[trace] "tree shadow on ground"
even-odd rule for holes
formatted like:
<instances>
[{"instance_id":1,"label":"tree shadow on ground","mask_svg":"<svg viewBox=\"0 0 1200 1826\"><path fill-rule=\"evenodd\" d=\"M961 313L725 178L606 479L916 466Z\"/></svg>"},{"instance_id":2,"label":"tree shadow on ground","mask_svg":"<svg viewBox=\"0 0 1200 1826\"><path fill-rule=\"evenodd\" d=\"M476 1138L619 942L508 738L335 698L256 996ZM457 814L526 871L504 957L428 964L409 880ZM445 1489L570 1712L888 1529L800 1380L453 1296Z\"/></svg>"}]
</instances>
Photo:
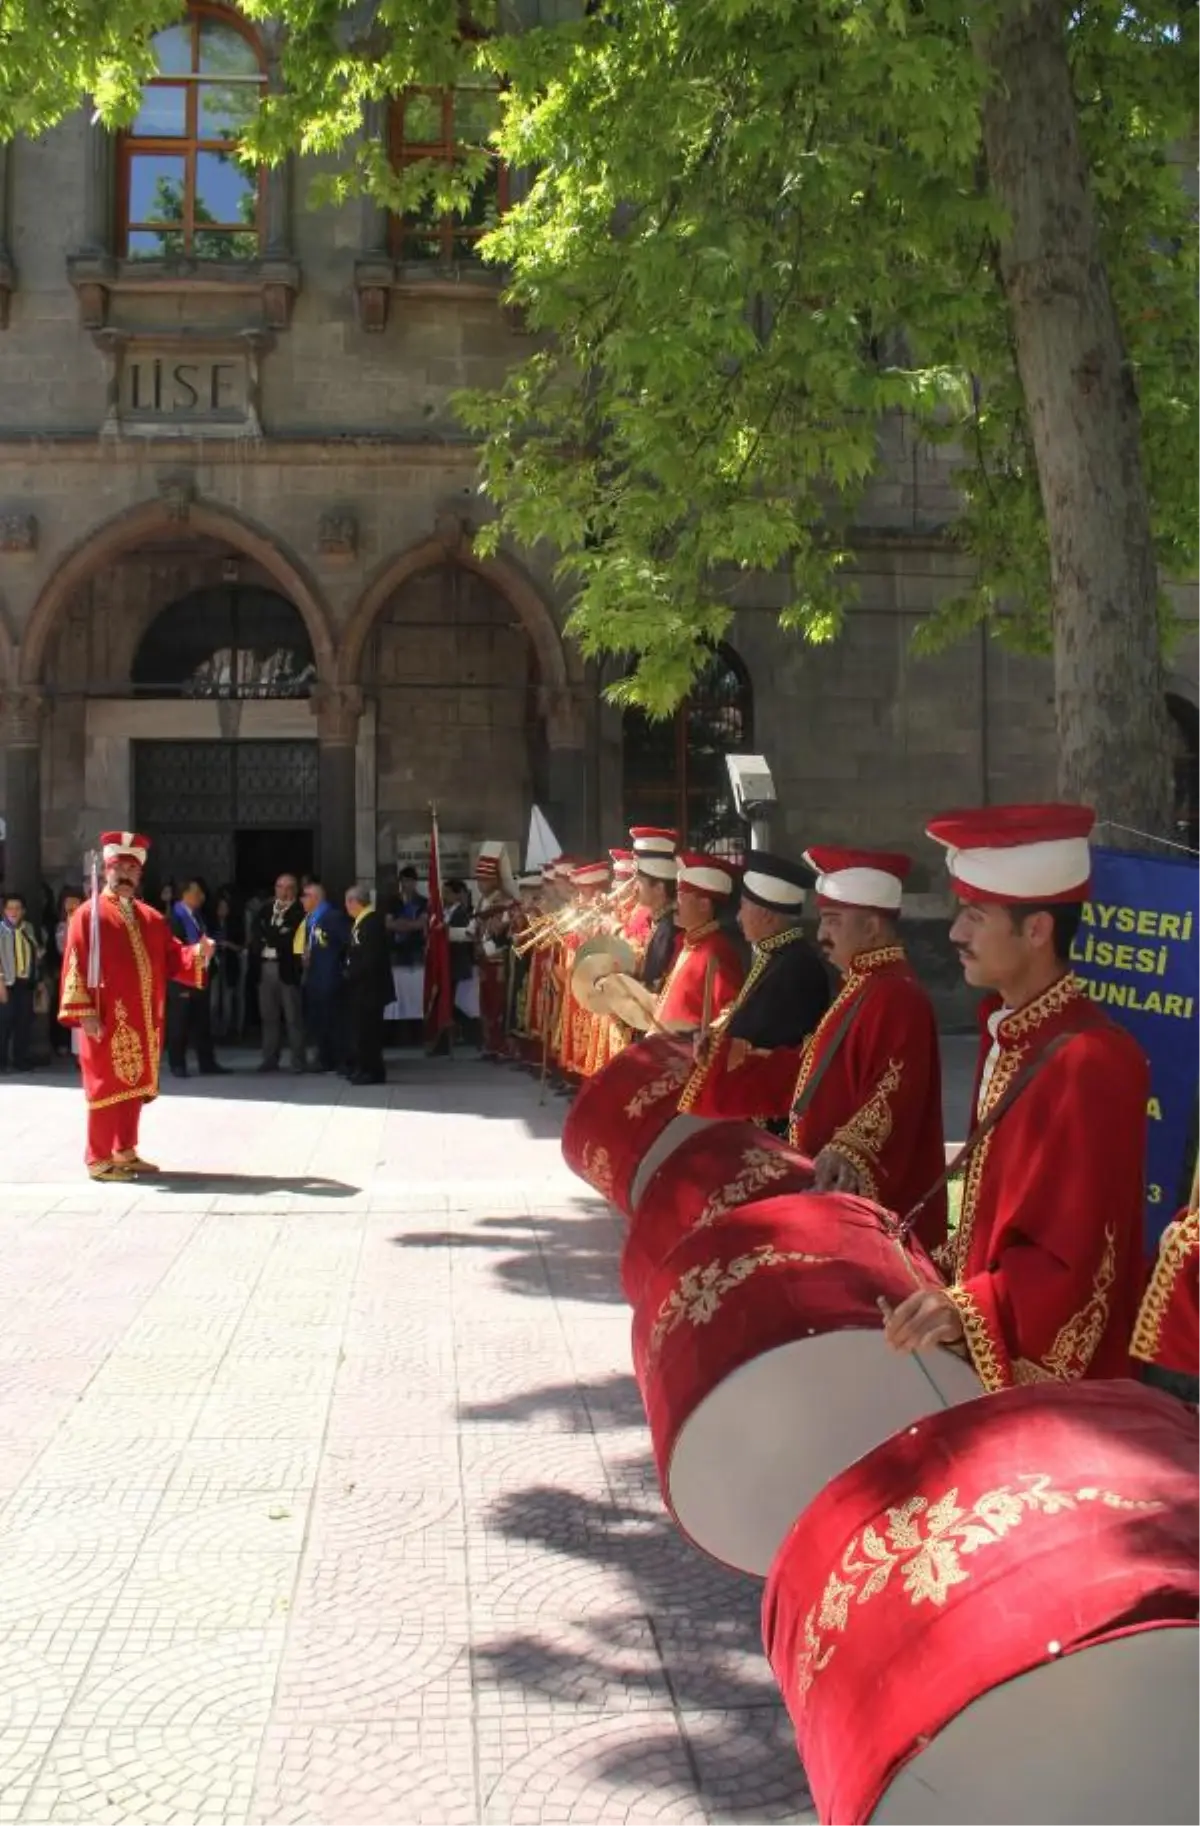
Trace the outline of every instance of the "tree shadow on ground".
<instances>
[{"instance_id":1,"label":"tree shadow on ground","mask_svg":"<svg viewBox=\"0 0 1200 1826\"><path fill-rule=\"evenodd\" d=\"M570 1215L498 1215L474 1220L471 1232L425 1231L398 1233L389 1240L400 1249L509 1252L493 1264L496 1279L514 1293L530 1298L563 1298L620 1308L625 1303L614 1270L614 1247L619 1241L622 1226L605 1205L581 1203Z\"/></svg>"},{"instance_id":2,"label":"tree shadow on ground","mask_svg":"<svg viewBox=\"0 0 1200 1826\"><path fill-rule=\"evenodd\" d=\"M463 1423L529 1425L557 1419L562 1432L596 1432L605 1469L606 1493L534 1483L492 1499L483 1515L487 1532L508 1543L518 1562L530 1545L554 1556L557 1575L529 1599L530 1624L475 1644L472 1665L479 1685L521 1690L527 1700L574 1704L583 1712L634 1710L673 1716L652 1739L640 1731L629 1753L639 1765L659 1753L662 1768L678 1764L678 1729L683 1735L698 1794L709 1818L733 1822L794 1820L812 1806L790 1726L762 1648L760 1621L762 1584L719 1566L687 1541L664 1510L652 1457L644 1448L644 1413L633 1376L614 1374L592 1383L558 1383L459 1411ZM613 1747L597 1756L594 1774L621 1781L623 1752Z\"/></svg>"}]
</instances>

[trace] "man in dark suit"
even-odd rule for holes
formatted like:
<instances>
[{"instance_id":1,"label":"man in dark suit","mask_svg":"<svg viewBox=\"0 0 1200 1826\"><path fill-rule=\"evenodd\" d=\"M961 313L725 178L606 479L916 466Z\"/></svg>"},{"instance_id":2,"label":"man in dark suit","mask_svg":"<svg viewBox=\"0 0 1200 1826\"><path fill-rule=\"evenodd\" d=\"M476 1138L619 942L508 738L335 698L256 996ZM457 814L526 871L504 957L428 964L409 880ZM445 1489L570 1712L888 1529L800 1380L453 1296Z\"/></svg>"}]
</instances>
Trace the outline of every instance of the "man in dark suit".
<instances>
[{"instance_id":1,"label":"man in dark suit","mask_svg":"<svg viewBox=\"0 0 1200 1826\"><path fill-rule=\"evenodd\" d=\"M186 984L171 980L167 986L166 1037L169 1064L173 1076L188 1076L187 1055L190 1046L195 1052L200 1075L222 1074L226 1069L215 1060L211 1027L211 989L206 971L200 984ZM196 946L207 936L203 912L206 896L205 886L198 878L185 883L179 899L170 910L169 921L173 934L185 945Z\"/></svg>"},{"instance_id":2,"label":"man in dark suit","mask_svg":"<svg viewBox=\"0 0 1200 1826\"><path fill-rule=\"evenodd\" d=\"M390 961L389 939L383 919L371 903L370 890L360 883L346 890L345 909L352 923L346 961L346 976L349 1082L355 1085L383 1084L386 1076L383 1056L384 1010L394 995Z\"/></svg>"},{"instance_id":3,"label":"man in dark suit","mask_svg":"<svg viewBox=\"0 0 1200 1826\"><path fill-rule=\"evenodd\" d=\"M307 882L300 897L305 911L303 947L303 1004L308 1033L317 1053L316 1068L323 1073L339 1069L341 1048L341 1004L345 989L345 964L349 929L343 912L328 901L320 881Z\"/></svg>"}]
</instances>

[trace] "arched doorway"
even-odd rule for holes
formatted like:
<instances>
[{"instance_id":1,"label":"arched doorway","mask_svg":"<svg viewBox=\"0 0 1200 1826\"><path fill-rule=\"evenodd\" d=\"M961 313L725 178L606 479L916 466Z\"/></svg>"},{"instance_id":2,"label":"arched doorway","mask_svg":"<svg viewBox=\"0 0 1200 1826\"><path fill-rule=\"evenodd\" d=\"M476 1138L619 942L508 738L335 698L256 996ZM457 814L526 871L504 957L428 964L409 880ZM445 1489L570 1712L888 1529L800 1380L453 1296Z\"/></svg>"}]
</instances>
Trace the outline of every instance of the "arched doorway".
<instances>
[{"instance_id":1,"label":"arched doorway","mask_svg":"<svg viewBox=\"0 0 1200 1826\"><path fill-rule=\"evenodd\" d=\"M684 846L739 858L748 846L746 827L735 808L725 763L726 755L746 751L753 743L753 691L746 667L731 646L720 644L673 717L653 720L638 710L626 711L623 721L623 814L626 825L647 824L678 828Z\"/></svg>"},{"instance_id":2,"label":"arched doorway","mask_svg":"<svg viewBox=\"0 0 1200 1826\"><path fill-rule=\"evenodd\" d=\"M466 868L470 843L489 838L520 842L532 800L544 796L546 757L543 721L539 709L540 666L529 628L511 601L485 573L444 556L405 577L381 604L365 637L360 677L376 708L376 822L381 868L414 846L424 850L431 803L437 805L447 871Z\"/></svg>"},{"instance_id":3,"label":"arched doorway","mask_svg":"<svg viewBox=\"0 0 1200 1826\"><path fill-rule=\"evenodd\" d=\"M155 892L163 881L199 873L212 889L227 883L243 894L267 888L279 872L305 873L316 865L319 812L319 766L316 734L264 737L244 732L242 706L249 702L308 698L317 678L312 644L302 616L284 596L266 586L229 581L193 589L158 612L143 632L132 659L130 683L135 700L215 700L218 729L206 736L159 735L134 738L131 754L133 822L155 834L147 883Z\"/></svg>"}]
</instances>

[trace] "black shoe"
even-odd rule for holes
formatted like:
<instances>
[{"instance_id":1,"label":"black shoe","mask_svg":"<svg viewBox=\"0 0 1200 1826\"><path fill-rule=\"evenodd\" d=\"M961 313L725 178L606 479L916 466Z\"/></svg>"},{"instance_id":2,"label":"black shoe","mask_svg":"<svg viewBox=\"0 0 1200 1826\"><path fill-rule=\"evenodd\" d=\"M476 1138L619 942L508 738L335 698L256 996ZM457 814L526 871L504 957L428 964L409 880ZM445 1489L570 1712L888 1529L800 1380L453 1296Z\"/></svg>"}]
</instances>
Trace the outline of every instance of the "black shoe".
<instances>
[{"instance_id":1,"label":"black shoe","mask_svg":"<svg viewBox=\"0 0 1200 1826\"><path fill-rule=\"evenodd\" d=\"M215 1062L200 1067L197 1075L228 1075L232 1069Z\"/></svg>"},{"instance_id":2,"label":"black shoe","mask_svg":"<svg viewBox=\"0 0 1200 1826\"><path fill-rule=\"evenodd\" d=\"M263 1059L256 1068L259 1073L271 1073L276 1072L279 1068L277 1061L270 1061Z\"/></svg>"},{"instance_id":3,"label":"black shoe","mask_svg":"<svg viewBox=\"0 0 1200 1826\"><path fill-rule=\"evenodd\" d=\"M170 1068L172 1075L177 1078L186 1078L189 1074L186 1066L176 1066L172 1065Z\"/></svg>"},{"instance_id":4,"label":"black shoe","mask_svg":"<svg viewBox=\"0 0 1200 1826\"><path fill-rule=\"evenodd\" d=\"M353 1086L360 1087L378 1085L386 1082L386 1073L356 1073L350 1076L349 1083Z\"/></svg>"}]
</instances>

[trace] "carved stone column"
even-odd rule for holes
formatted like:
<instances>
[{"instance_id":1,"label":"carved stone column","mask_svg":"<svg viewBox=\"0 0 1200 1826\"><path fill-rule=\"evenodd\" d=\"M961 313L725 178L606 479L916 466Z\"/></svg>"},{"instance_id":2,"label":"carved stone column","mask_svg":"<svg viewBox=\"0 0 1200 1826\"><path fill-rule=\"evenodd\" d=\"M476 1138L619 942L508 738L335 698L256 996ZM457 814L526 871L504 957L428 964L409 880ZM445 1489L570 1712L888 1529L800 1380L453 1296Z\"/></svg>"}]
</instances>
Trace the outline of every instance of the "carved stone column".
<instances>
[{"instance_id":1,"label":"carved stone column","mask_svg":"<svg viewBox=\"0 0 1200 1826\"><path fill-rule=\"evenodd\" d=\"M84 195L84 230L83 245L76 251L97 260L109 259L114 253L113 236L115 152L114 136L98 122L88 124L85 139Z\"/></svg>"},{"instance_id":2,"label":"carved stone column","mask_svg":"<svg viewBox=\"0 0 1200 1826\"><path fill-rule=\"evenodd\" d=\"M326 889L332 899L338 900L354 879L356 863L356 748L363 707L362 691L356 687L322 686L314 693L311 704L317 723L319 750L319 826L318 839L321 872Z\"/></svg>"},{"instance_id":3,"label":"carved stone column","mask_svg":"<svg viewBox=\"0 0 1200 1826\"><path fill-rule=\"evenodd\" d=\"M15 272L9 246L10 220L9 187L9 143L0 143L0 331L8 327L10 297L15 287Z\"/></svg>"},{"instance_id":4,"label":"carved stone column","mask_svg":"<svg viewBox=\"0 0 1200 1826\"><path fill-rule=\"evenodd\" d=\"M42 877L41 846L41 739L45 697L40 690L17 689L0 696L0 735L5 751L7 833L6 838L5 885L24 895L30 907L38 907Z\"/></svg>"},{"instance_id":5,"label":"carved stone column","mask_svg":"<svg viewBox=\"0 0 1200 1826\"><path fill-rule=\"evenodd\" d=\"M565 850L578 854L598 842L591 789L592 773L588 736L587 703L583 692L576 686L541 688L538 705L545 723L548 750L547 771L548 803L544 811Z\"/></svg>"},{"instance_id":6,"label":"carved stone column","mask_svg":"<svg viewBox=\"0 0 1200 1826\"><path fill-rule=\"evenodd\" d=\"M294 173L294 162L290 153L285 159L267 168L265 181L263 251L264 260L290 260L292 253L291 229ZM282 39L279 27L268 26L263 29L262 37L266 63L268 92L277 93L284 87L281 65Z\"/></svg>"}]
</instances>

